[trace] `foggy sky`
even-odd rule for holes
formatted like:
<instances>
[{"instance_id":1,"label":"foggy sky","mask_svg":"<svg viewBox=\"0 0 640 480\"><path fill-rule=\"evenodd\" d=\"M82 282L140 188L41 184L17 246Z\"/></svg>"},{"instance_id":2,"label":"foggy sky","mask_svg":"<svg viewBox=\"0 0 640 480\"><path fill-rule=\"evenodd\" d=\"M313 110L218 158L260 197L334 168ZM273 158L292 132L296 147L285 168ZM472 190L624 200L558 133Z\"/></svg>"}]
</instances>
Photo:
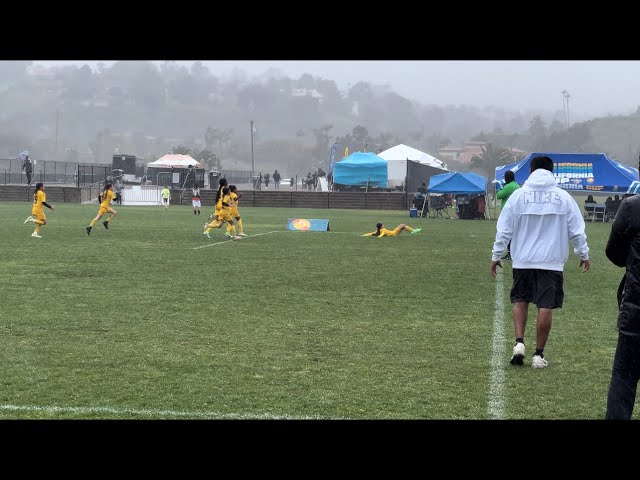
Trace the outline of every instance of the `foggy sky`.
<instances>
[{"instance_id":1,"label":"foggy sky","mask_svg":"<svg viewBox=\"0 0 640 480\"><path fill-rule=\"evenodd\" d=\"M264 74L270 67L280 70L287 76L295 79L306 73L335 81L340 89L345 89L361 80L377 85L388 85L400 95L425 104L489 106L501 107L510 110L534 110L563 111L562 89L570 93L570 112L574 118L633 113L640 104L640 90L637 85L640 74L640 61L449 61L262 61L203 61L215 76L230 76L235 68L245 71L250 78ZM88 64L94 68L100 61L35 61L44 65ZM175 63L188 66L194 62L181 60ZM107 66L114 62L104 61Z\"/></svg>"}]
</instances>

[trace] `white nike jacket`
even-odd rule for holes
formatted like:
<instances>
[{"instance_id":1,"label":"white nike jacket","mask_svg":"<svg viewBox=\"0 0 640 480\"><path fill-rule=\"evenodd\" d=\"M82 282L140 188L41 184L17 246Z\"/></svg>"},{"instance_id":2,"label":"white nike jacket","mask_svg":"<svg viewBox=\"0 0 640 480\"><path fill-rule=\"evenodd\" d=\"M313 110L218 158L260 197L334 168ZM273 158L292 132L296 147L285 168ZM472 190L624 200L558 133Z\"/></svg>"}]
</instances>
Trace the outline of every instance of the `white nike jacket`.
<instances>
[{"instance_id":1,"label":"white nike jacket","mask_svg":"<svg viewBox=\"0 0 640 480\"><path fill-rule=\"evenodd\" d=\"M512 267L518 269L537 269L562 271L569 255L569 240L573 243L574 253L584 260L588 260L589 247L586 242L585 224L579 207L570 194L558 187L552 172L544 169L538 169L532 172L521 188L513 192L497 220L497 232L492 252L492 261L497 261L505 254L508 244L511 240Z\"/></svg>"}]
</instances>

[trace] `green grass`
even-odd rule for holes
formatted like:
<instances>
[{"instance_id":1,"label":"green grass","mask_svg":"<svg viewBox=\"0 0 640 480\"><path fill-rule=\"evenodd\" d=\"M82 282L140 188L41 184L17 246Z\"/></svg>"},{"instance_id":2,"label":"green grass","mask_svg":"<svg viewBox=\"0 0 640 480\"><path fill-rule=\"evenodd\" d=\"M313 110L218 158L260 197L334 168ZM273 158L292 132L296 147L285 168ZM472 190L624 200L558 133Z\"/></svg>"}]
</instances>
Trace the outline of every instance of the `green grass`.
<instances>
[{"instance_id":1,"label":"green grass","mask_svg":"<svg viewBox=\"0 0 640 480\"><path fill-rule=\"evenodd\" d=\"M189 206L153 207L121 207L108 232L98 222L89 238L83 229L98 210L95 205L59 204L48 216L42 239L30 238L33 227L22 223L31 211L28 203L0 203L0 358L1 362L0 419L258 418L439 419L489 419L490 379L505 375L500 394L506 419L603 419L616 339L616 289L623 272L603 255L611 224L587 223L593 270L583 275L573 254L565 267L565 307L554 312L554 322L545 353L551 365L543 370L508 365L514 337L509 296L511 281L510 263L503 270L504 357L492 368L496 283L488 273L496 222L409 218L408 212L294 209L241 208L247 234L274 233L213 245L223 240L223 231L214 229L211 241L200 234L209 209L194 217ZM392 238L364 238L359 235L372 230L379 220L391 227L401 222L423 227L422 234ZM331 232L291 232L285 228L289 217L330 218ZM532 305L526 337L528 363L535 338L535 311Z\"/></svg>"}]
</instances>

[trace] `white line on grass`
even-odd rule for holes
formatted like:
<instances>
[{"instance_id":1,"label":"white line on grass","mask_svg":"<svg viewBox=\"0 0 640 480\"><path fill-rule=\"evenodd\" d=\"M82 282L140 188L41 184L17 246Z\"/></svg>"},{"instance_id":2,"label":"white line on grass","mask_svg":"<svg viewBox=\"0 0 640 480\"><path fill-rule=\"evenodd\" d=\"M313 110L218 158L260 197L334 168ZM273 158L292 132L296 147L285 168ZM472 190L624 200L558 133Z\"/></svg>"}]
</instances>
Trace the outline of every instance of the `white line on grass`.
<instances>
[{"instance_id":1,"label":"white line on grass","mask_svg":"<svg viewBox=\"0 0 640 480\"><path fill-rule=\"evenodd\" d=\"M249 413L194 412L167 410L139 409L102 407L66 407L50 406L16 405L6 404L0 406L0 410L38 412L53 414L67 413L84 415L89 414L100 414L131 415L151 417L159 417L164 418L168 417L200 419L227 419L250 420L255 419L278 420L300 420L323 419L325 417L315 416L302 416L280 415L269 413L261 413L257 414ZM330 419L344 419L335 417Z\"/></svg>"},{"instance_id":2,"label":"white line on grass","mask_svg":"<svg viewBox=\"0 0 640 480\"><path fill-rule=\"evenodd\" d=\"M500 268L498 271L495 284L495 300L493 330L492 341L492 350L489 393L488 404L488 415L493 419L500 419L504 418L504 392L505 374L503 362L505 353L504 342L505 338L504 329L503 283L503 274Z\"/></svg>"},{"instance_id":3,"label":"white line on grass","mask_svg":"<svg viewBox=\"0 0 640 480\"><path fill-rule=\"evenodd\" d=\"M212 243L211 243L192 248L193 249L199 249L209 247L226 243L232 242L233 240L228 239L220 242ZM278 233L282 231L269 231L271 232L267 232L246 236L248 237L243 237L243 240L254 237L271 234L274 233Z\"/></svg>"}]
</instances>

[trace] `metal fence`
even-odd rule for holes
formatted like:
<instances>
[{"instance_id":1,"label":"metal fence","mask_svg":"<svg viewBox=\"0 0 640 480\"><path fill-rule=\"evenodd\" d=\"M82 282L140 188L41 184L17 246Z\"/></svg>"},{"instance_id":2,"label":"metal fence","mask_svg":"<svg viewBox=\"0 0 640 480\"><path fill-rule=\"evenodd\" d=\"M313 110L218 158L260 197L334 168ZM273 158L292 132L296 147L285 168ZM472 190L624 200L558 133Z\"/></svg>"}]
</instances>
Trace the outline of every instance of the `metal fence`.
<instances>
[{"instance_id":1,"label":"metal fence","mask_svg":"<svg viewBox=\"0 0 640 480\"><path fill-rule=\"evenodd\" d=\"M223 169L221 173L221 179L222 177L226 178L229 184L243 184L247 183L247 184L251 183L251 171L235 170L225 170Z\"/></svg>"},{"instance_id":2,"label":"metal fence","mask_svg":"<svg viewBox=\"0 0 640 480\"><path fill-rule=\"evenodd\" d=\"M36 182L44 182L48 184L77 185L75 177L78 163L73 162L51 161L43 160L36 160L32 172L32 184ZM25 172L22 168L22 160L13 158L15 159L0 159L0 180L4 185L13 184L27 184L27 177Z\"/></svg>"},{"instance_id":3,"label":"metal fence","mask_svg":"<svg viewBox=\"0 0 640 480\"><path fill-rule=\"evenodd\" d=\"M122 205L159 205L161 202L161 191L163 187L159 185L149 185L145 186L137 185L125 185L125 186L122 192Z\"/></svg>"},{"instance_id":4,"label":"metal fence","mask_svg":"<svg viewBox=\"0 0 640 480\"><path fill-rule=\"evenodd\" d=\"M87 185L106 181L108 177L112 176L112 169L111 165L99 164L79 164L77 167L77 171L76 186L81 187Z\"/></svg>"}]
</instances>

